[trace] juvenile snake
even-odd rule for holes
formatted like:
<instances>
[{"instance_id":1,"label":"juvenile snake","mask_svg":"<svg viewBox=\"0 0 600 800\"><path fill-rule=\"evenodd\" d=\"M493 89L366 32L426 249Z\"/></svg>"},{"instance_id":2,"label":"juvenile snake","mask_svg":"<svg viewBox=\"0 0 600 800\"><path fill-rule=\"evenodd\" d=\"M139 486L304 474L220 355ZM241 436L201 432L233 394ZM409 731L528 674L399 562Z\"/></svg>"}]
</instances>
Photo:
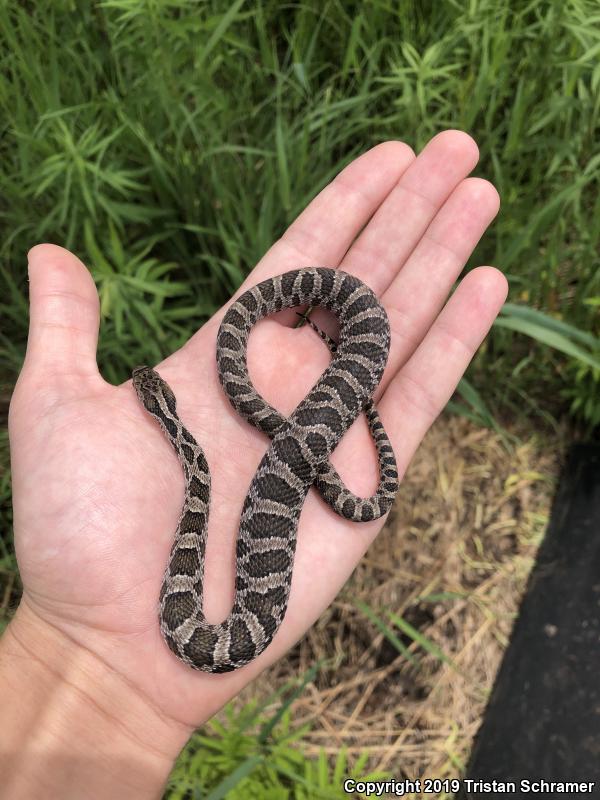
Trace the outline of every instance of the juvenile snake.
<instances>
[{"instance_id":1,"label":"juvenile snake","mask_svg":"<svg viewBox=\"0 0 600 800\"><path fill-rule=\"evenodd\" d=\"M388 511L398 488L398 475L393 451L371 398L382 376L389 352L390 330L386 312L370 288L356 278L339 270L305 267L264 281L242 294L227 310L217 335L217 364L219 379L231 404L247 421L269 436L272 441L254 476L243 505L237 541L235 595L232 611L222 624L208 624L203 615L203 581L210 498L210 470L202 449L178 418L173 391L151 367L141 366L133 370L133 385L143 406L157 419L181 461L186 482L185 497L160 594L160 628L166 642L175 655L192 668L213 673L229 672L249 663L269 645L284 618L290 590L298 524L303 503L312 484L335 512L353 521L366 521L378 518ZM333 358L316 384L287 419L259 396L248 375L246 352L250 330L260 319L279 310L304 304L326 307L339 318L340 330L337 346L325 336ZM364 409L379 457L379 486L372 498L359 498L346 489L328 459L344 433Z\"/></svg>"}]
</instances>

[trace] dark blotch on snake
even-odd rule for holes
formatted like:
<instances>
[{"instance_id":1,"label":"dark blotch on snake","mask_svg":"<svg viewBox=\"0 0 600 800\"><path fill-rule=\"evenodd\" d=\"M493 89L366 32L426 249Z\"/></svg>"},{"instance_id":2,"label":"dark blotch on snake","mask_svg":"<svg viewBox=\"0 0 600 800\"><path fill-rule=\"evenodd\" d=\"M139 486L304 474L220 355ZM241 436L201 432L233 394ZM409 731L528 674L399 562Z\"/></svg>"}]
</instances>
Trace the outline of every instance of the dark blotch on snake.
<instances>
[{"instance_id":1,"label":"dark blotch on snake","mask_svg":"<svg viewBox=\"0 0 600 800\"><path fill-rule=\"evenodd\" d=\"M193 436L183 427L182 428L181 433L184 440L189 444L193 446L197 446L197 444Z\"/></svg>"},{"instance_id":2,"label":"dark blotch on snake","mask_svg":"<svg viewBox=\"0 0 600 800\"><path fill-rule=\"evenodd\" d=\"M356 354L377 362L383 363L385 359L385 350L375 343L368 341L355 341L348 344L345 351L346 354Z\"/></svg>"},{"instance_id":3,"label":"dark blotch on snake","mask_svg":"<svg viewBox=\"0 0 600 800\"><path fill-rule=\"evenodd\" d=\"M170 413L174 415L176 412L176 399L174 395L167 391L164 395L166 404L168 409Z\"/></svg>"},{"instance_id":4,"label":"dark blotch on snake","mask_svg":"<svg viewBox=\"0 0 600 800\"><path fill-rule=\"evenodd\" d=\"M227 331L221 331L218 336L217 343L218 347L222 348L226 348L230 350L237 351L241 350L241 343L239 339Z\"/></svg>"},{"instance_id":5,"label":"dark blotch on snake","mask_svg":"<svg viewBox=\"0 0 600 800\"><path fill-rule=\"evenodd\" d=\"M206 515L204 512L187 510L183 516L180 523L180 530L182 533L195 532L200 532L206 523Z\"/></svg>"},{"instance_id":6,"label":"dark blotch on snake","mask_svg":"<svg viewBox=\"0 0 600 800\"><path fill-rule=\"evenodd\" d=\"M331 397L330 393L323 391L317 391L312 396L314 401L321 402L331 402Z\"/></svg>"},{"instance_id":7,"label":"dark blotch on snake","mask_svg":"<svg viewBox=\"0 0 600 800\"><path fill-rule=\"evenodd\" d=\"M195 455L194 450L187 444L181 444L181 451L184 456L185 460L190 464L194 464Z\"/></svg>"},{"instance_id":8,"label":"dark blotch on snake","mask_svg":"<svg viewBox=\"0 0 600 800\"><path fill-rule=\"evenodd\" d=\"M299 501L300 497L299 493L283 478L272 473L268 473L258 478L257 478L254 484L258 496L262 498L279 502L289 506L295 505Z\"/></svg>"},{"instance_id":9,"label":"dark blotch on snake","mask_svg":"<svg viewBox=\"0 0 600 800\"><path fill-rule=\"evenodd\" d=\"M193 495L198 498L205 503L208 503L210 499L210 495L209 486L204 482L199 479L194 475L193 475L190 482L190 488Z\"/></svg>"},{"instance_id":10,"label":"dark blotch on snake","mask_svg":"<svg viewBox=\"0 0 600 800\"><path fill-rule=\"evenodd\" d=\"M304 294L310 294L314 291L315 277L313 273L307 273L302 276L301 281L301 288Z\"/></svg>"},{"instance_id":11,"label":"dark blotch on snake","mask_svg":"<svg viewBox=\"0 0 600 800\"><path fill-rule=\"evenodd\" d=\"M218 636L214 633L201 627L197 627L192 633L188 641L183 648L185 655L195 662L205 657L207 653L212 653L218 641Z\"/></svg>"},{"instance_id":12,"label":"dark blotch on snake","mask_svg":"<svg viewBox=\"0 0 600 800\"><path fill-rule=\"evenodd\" d=\"M258 539L265 538L269 538L273 536L284 537L288 537L291 527L289 518L277 514L264 512L255 512L243 525L252 537Z\"/></svg>"},{"instance_id":13,"label":"dark blotch on snake","mask_svg":"<svg viewBox=\"0 0 600 800\"><path fill-rule=\"evenodd\" d=\"M251 549L249 545L242 537L238 537L236 544L236 558L241 559L243 558L251 552Z\"/></svg>"},{"instance_id":14,"label":"dark blotch on snake","mask_svg":"<svg viewBox=\"0 0 600 800\"><path fill-rule=\"evenodd\" d=\"M274 296L274 289L273 285L271 281L266 281L258 285L258 289L261 295L266 302L269 303L271 302Z\"/></svg>"},{"instance_id":15,"label":"dark blotch on snake","mask_svg":"<svg viewBox=\"0 0 600 800\"><path fill-rule=\"evenodd\" d=\"M330 295L333 288L334 282L334 277L335 273L333 272L320 273L321 285L321 292L326 296Z\"/></svg>"},{"instance_id":16,"label":"dark blotch on snake","mask_svg":"<svg viewBox=\"0 0 600 800\"><path fill-rule=\"evenodd\" d=\"M248 582L245 576L238 572L235 577L235 590L237 594L241 597L245 595L245 593L248 589ZM233 614L238 613L243 613L243 606L240 600L236 600L232 612Z\"/></svg>"},{"instance_id":17,"label":"dark blotch on snake","mask_svg":"<svg viewBox=\"0 0 600 800\"><path fill-rule=\"evenodd\" d=\"M239 401L238 407L241 413L249 415L255 414L261 411L266 407L263 401L259 399L252 399L252 400Z\"/></svg>"},{"instance_id":18,"label":"dark blotch on snake","mask_svg":"<svg viewBox=\"0 0 600 800\"><path fill-rule=\"evenodd\" d=\"M355 377L360 384L364 385L365 382L370 383L372 380L370 371L366 367L354 360L347 358L340 358L336 363L336 368L341 371L342 370L346 371L354 377Z\"/></svg>"},{"instance_id":19,"label":"dark blotch on snake","mask_svg":"<svg viewBox=\"0 0 600 800\"><path fill-rule=\"evenodd\" d=\"M229 647L229 656L232 661L236 661L243 658L245 653L254 647L254 644L246 623L242 620L238 618L233 620L231 627L231 643Z\"/></svg>"},{"instance_id":20,"label":"dark blotch on snake","mask_svg":"<svg viewBox=\"0 0 600 800\"><path fill-rule=\"evenodd\" d=\"M269 605L266 603L266 610L255 611L251 608L250 603L247 603L247 607L250 612L254 614L259 624L263 630L267 631L272 635L275 631L276 622L269 609Z\"/></svg>"},{"instance_id":21,"label":"dark blotch on snake","mask_svg":"<svg viewBox=\"0 0 600 800\"><path fill-rule=\"evenodd\" d=\"M243 331L246 326L246 321L243 315L233 306L227 311L227 323L233 325Z\"/></svg>"},{"instance_id":22,"label":"dark blotch on snake","mask_svg":"<svg viewBox=\"0 0 600 800\"><path fill-rule=\"evenodd\" d=\"M351 518L355 511L355 502L351 499L346 499L343 504L342 511L345 517Z\"/></svg>"},{"instance_id":23,"label":"dark blotch on snake","mask_svg":"<svg viewBox=\"0 0 600 800\"><path fill-rule=\"evenodd\" d=\"M374 517L373 511L370 506L365 504L362 508L362 512L361 517L362 521L371 521Z\"/></svg>"},{"instance_id":24,"label":"dark blotch on snake","mask_svg":"<svg viewBox=\"0 0 600 800\"><path fill-rule=\"evenodd\" d=\"M363 293L354 300L348 307L347 312L350 317L357 315L359 313L368 309L378 308L378 302L373 295ZM373 315L373 320L374 330L377 330L377 322L381 319L381 315L377 316ZM385 326L385 330L387 330L387 326Z\"/></svg>"},{"instance_id":25,"label":"dark blotch on snake","mask_svg":"<svg viewBox=\"0 0 600 800\"><path fill-rule=\"evenodd\" d=\"M248 393L247 385L241 383L230 381L226 381L223 385L227 394L231 397L236 397L240 395L244 395Z\"/></svg>"},{"instance_id":26,"label":"dark blotch on snake","mask_svg":"<svg viewBox=\"0 0 600 800\"><path fill-rule=\"evenodd\" d=\"M306 442L312 453L318 458L323 458L327 451L327 442L324 436L317 432L310 432L306 438Z\"/></svg>"},{"instance_id":27,"label":"dark blotch on snake","mask_svg":"<svg viewBox=\"0 0 600 800\"><path fill-rule=\"evenodd\" d=\"M195 548L178 548L173 555L169 567L169 571L171 575L182 574L182 575L193 576L199 568L200 564L198 554Z\"/></svg>"},{"instance_id":28,"label":"dark blotch on snake","mask_svg":"<svg viewBox=\"0 0 600 800\"><path fill-rule=\"evenodd\" d=\"M229 356L222 355L219 360L219 368L222 373L229 373L234 376L239 377L246 377L247 373L243 369L237 362Z\"/></svg>"},{"instance_id":29,"label":"dark blotch on snake","mask_svg":"<svg viewBox=\"0 0 600 800\"><path fill-rule=\"evenodd\" d=\"M327 500L335 502L343 490L340 486L327 482L323 481L319 483L319 487L322 495L326 496ZM324 469L329 469L329 465L324 465Z\"/></svg>"},{"instance_id":30,"label":"dark blotch on snake","mask_svg":"<svg viewBox=\"0 0 600 800\"><path fill-rule=\"evenodd\" d=\"M324 425L331 429L334 433L339 434L342 430L342 420L341 416L337 410L330 406L322 406L320 407L315 407L297 412L296 417L299 424L308 427L313 427L317 425Z\"/></svg>"},{"instance_id":31,"label":"dark blotch on snake","mask_svg":"<svg viewBox=\"0 0 600 800\"><path fill-rule=\"evenodd\" d=\"M163 412L163 410L157 405L153 412L158 418L168 432L170 436L175 437L177 436L177 426L175 422Z\"/></svg>"},{"instance_id":32,"label":"dark blotch on snake","mask_svg":"<svg viewBox=\"0 0 600 800\"><path fill-rule=\"evenodd\" d=\"M313 473L313 468L303 455L301 447L297 441L291 435L274 442L273 447L277 456L288 465L289 469L302 481L308 481Z\"/></svg>"},{"instance_id":33,"label":"dark blotch on snake","mask_svg":"<svg viewBox=\"0 0 600 800\"><path fill-rule=\"evenodd\" d=\"M341 304L345 303L352 294L358 287L357 283L348 279L349 278L344 277L340 289L336 298L336 302Z\"/></svg>"},{"instance_id":34,"label":"dark blotch on snake","mask_svg":"<svg viewBox=\"0 0 600 800\"><path fill-rule=\"evenodd\" d=\"M369 335L373 333L371 322L371 320L367 318L352 324L348 327L347 334L350 336L358 336Z\"/></svg>"},{"instance_id":35,"label":"dark blotch on snake","mask_svg":"<svg viewBox=\"0 0 600 800\"><path fill-rule=\"evenodd\" d=\"M354 389L343 377L335 375L331 375L322 380L324 383L334 388L342 402L347 405L349 409L354 410L358 404L358 398Z\"/></svg>"},{"instance_id":36,"label":"dark blotch on snake","mask_svg":"<svg viewBox=\"0 0 600 800\"><path fill-rule=\"evenodd\" d=\"M280 416L275 414L269 414L261 420L260 426L263 431L269 434L275 433L282 425L282 421Z\"/></svg>"},{"instance_id":37,"label":"dark blotch on snake","mask_svg":"<svg viewBox=\"0 0 600 800\"><path fill-rule=\"evenodd\" d=\"M245 562L244 567L246 574L254 578L265 578L275 573L284 573L288 571L291 565L291 560L290 555L287 551L277 548L262 552L253 553Z\"/></svg>"},{"instance_id":38,"label":"dark blotch on snake","mask_svg":"<svg viewBox=\"0 0 600 800\"><path fill-rule=\"evenodd\" d=\"M266 615L257 615L258 621L261 626L270 638L274 633L277 627L277 623L275 619L270 613Z\"/></svg>"},{"instance_id":39,"label":"dark blotch on snake","mask_svg":"<svg viewBox=\"0 0 600 800\"><path fill-rule=\"evenodd\" d=\"M173 592L164 599L163 612L163 619L169 629L173 631L188 618L192 617L196 609L196 602L191 592Z\"/></svg>"},{"instance_id":40,"label":"dark blotch on snake","mask_svg":"<svg viewBox=\"0 0 600 800\"><path fill-rule=\"evenodd\" d=\"M292 272L288 272L283 275L281 285L283 295L288 295L293 294L295 280L296 282L297 273Z\"/></svg>"},{"instance_id":41,"label":"dark blotch on snake","mask_svg":"<svg viewBox=\"0 0 600 800\"><path fill-rule=\"evenodd\" d=\"M280 607L285 603L287 596L285 589L280 586L269 589L265 593L249 591L246 595L245 599L246 605L251 612L260 617L261 615L271 614L274 607Z\"/></svg>"},{"instance_id":42,"label":"dark blotch on snake","mask_svg":"<svg viewBox=\"0 0 600 800\"><path fill-rule=\"evenodd\" d=\"M257 307L257 302L251 293L244 293L236 302L238 303L251 312L255 311Z\"/></svg>"}]
</instances>

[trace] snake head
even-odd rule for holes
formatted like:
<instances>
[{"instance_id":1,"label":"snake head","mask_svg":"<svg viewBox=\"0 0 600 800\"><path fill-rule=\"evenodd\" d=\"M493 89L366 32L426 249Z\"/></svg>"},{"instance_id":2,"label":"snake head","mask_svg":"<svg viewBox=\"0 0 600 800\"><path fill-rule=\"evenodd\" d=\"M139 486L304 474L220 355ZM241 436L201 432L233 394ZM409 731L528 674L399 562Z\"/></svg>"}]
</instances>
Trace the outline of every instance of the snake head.
<instances>
[{"instance_id":1,"label":"snake head","mask_svg":"<svg viewBox=\"0 0 600 800\"><path fill-rule=\"evenodd\" d=\"M160 387L161 379L157 372L148 366L137 366L132 372L132 380L134 388L138 394L153 391L157 391Z\"/></svg>"},{"instance_id":2,"label":"snake head","mask_svg":"<svg viewBox=\"0 0 600 800\"><path fill-rule=\"evenodd\" d=\"M168 385L155 370L147 366L137 366L132 373L132 380L133 386L141 402L149 411L154 412L159 406L159 397L162 396L165 400L169 409L173 412L175 411L176 401L174 394Z\"/></svg>"}]
</instances>

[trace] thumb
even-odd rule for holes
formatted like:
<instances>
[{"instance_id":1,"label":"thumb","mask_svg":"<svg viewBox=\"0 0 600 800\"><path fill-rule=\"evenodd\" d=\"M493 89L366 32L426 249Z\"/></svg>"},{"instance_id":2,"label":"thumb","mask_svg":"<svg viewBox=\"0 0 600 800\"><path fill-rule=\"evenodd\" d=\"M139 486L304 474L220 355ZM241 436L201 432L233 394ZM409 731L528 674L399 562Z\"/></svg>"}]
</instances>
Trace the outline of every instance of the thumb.
<instances>
[{"instance_id":1,"label":"thumb","mask_svg":"<svg viewBox=\"0 0 600 800\"><path fill-rule=\"evenodd\" d=\"M51 244L40 244L32 248L28 253L30 292L30 322L25 364L26 370L53 375L98 375L96 356L99 322L99 299L93 278L82 262L65 248Z\"/></svg>"}]
</instances>

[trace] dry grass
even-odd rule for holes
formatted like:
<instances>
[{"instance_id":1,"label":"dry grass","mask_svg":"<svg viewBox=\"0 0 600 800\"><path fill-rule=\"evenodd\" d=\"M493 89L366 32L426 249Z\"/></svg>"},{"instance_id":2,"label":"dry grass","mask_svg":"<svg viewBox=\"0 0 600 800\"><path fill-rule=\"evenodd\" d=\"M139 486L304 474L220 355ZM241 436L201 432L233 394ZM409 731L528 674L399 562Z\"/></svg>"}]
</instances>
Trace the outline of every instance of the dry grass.
<instances>
[{"instance_id":1,"label":"dry grass","mask_svg":"<svg viewBox=\"0 0 600 800\"><path fill-rule=\"evenodd\" d=\"M495 432L479 428L458 417L442 417L432 429L410 466L390 520L339 597L291 654L243 694L241 702L303 672L318 658L328 659L328 665L293 706L296 722L311 722L308 751L335 753L344 745L351 756L368 750L371 768L387 770L396 778L457 777L467 762L471 743L477 730L537 551L548 521L551 502L567 433L544 443L536 435L507 448ZM359 598L381 613L390 608L440 648L450 660L442 661L396 630L415 658L413 664L398 652L355 605Z\"/></svg>"}]
</instances>

